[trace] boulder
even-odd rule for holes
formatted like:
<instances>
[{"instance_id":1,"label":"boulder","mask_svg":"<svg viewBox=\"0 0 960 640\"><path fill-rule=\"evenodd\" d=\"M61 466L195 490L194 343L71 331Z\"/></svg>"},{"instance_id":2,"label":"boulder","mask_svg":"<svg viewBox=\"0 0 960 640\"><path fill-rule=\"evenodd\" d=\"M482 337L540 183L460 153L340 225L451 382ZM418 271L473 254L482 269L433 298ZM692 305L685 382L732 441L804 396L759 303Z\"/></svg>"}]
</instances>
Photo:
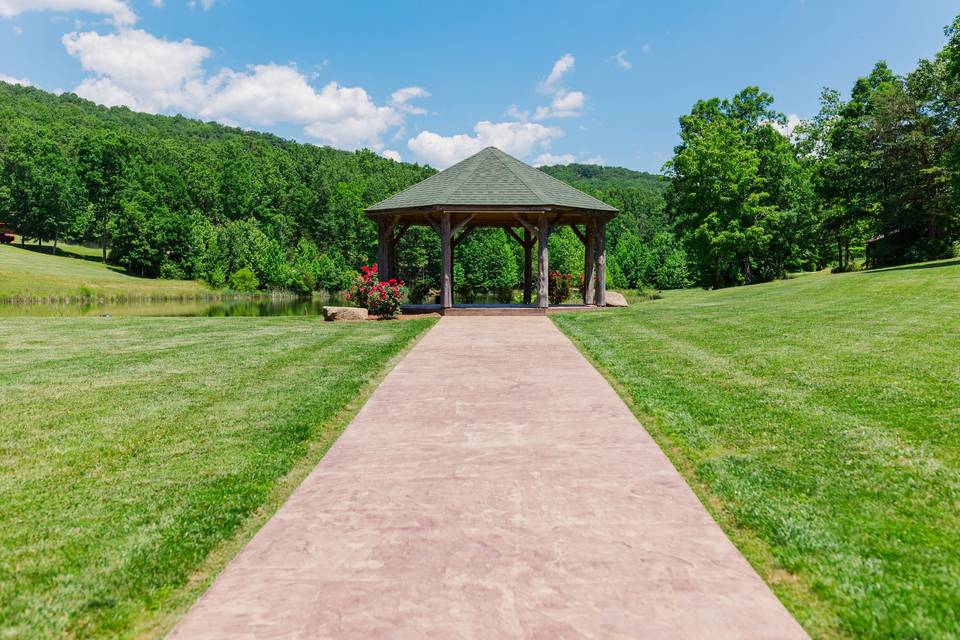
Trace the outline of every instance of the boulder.
<instances>
[{"instance_id":1,"label":"boulder","mask_svg":"<svg viewBox=\"0 0 960 640\"><path fill-rule=\"evenodd\" d=\"M606 306L613 307L625 307L629 305L624 295L618 292L617 291L605 291L605 300Z\"/></svg>"},{"instance_id":2,"label":"boulder","mask_svg":"<svg viewBox=\"0 0 960 640\"><path fill-rule=\"evenodd\" d=\"M359 307L347 307L325 306L321 309L325 321L364 321L368 319L368 313L367 309Z\"/></svg>"}]
</instances>

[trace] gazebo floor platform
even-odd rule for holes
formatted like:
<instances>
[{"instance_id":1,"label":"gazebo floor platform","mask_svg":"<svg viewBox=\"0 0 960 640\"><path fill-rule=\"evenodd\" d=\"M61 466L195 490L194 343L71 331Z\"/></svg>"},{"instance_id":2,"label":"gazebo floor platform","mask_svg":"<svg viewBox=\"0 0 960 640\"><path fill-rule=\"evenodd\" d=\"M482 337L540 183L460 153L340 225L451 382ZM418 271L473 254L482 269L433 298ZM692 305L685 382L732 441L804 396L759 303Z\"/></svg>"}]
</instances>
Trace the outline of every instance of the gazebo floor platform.
<instances>
[{"instance_id":1,"label":"gazebo floor platform","mask_svg":"<svg viewBox=\"0 0 960 640\"><path fill-rule=\"evenodd\" d=\"M572 304L554 305L547 308L538 307L534 305L512 304L460 304L443 310L439 304L421 304L419 305L403 305L401 310L404 315L422 315L437 314L445 316L541 316L551 313L593 311L601 310L602 308L595 305Z\"/></svg>"}]
</instances>

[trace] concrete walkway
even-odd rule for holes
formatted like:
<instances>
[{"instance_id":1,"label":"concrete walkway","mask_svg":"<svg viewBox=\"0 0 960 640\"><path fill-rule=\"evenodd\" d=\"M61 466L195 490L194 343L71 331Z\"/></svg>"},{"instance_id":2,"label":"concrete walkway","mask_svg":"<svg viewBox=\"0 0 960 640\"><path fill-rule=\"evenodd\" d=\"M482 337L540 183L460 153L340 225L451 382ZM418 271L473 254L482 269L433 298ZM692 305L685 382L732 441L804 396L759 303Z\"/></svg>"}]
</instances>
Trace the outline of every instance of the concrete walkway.
<instances>
[{"instance_id":1,"label":"concrete walkway","mask_svg":"<svg viewBox=\"0 0 960 640\"><path fill-rule=\"evenodd\" d=\"M802 630L720 530L679 475L608 384L546 317L490 318L443 318L386 378L335 445L281 509L230 564L172 633L171 638L628 638L806 638Z\"/></svg>"}]
</instances>

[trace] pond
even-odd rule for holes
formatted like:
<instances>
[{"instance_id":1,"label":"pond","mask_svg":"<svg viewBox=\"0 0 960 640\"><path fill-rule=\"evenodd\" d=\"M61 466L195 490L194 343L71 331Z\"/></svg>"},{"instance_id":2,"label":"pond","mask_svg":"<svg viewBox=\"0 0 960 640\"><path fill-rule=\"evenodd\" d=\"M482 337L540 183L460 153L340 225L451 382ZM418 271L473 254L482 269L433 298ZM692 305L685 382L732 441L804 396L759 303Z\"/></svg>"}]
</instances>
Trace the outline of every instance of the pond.
<instances>
[{"instance_id":1,"label":"pond","mask_svg":"<svg viewBox=\"0 0 960 640\"><path fill-rule=\"evenodd\" d=\"M338 297L325 297L309 299L287 298L238 299L230 300L184 300L89 304L0 304L0 317L65 317L88 316L156 316L207 317L252 316L313 316L322 315L322 306L343 304Z\"/></svg>"}]
</instances>

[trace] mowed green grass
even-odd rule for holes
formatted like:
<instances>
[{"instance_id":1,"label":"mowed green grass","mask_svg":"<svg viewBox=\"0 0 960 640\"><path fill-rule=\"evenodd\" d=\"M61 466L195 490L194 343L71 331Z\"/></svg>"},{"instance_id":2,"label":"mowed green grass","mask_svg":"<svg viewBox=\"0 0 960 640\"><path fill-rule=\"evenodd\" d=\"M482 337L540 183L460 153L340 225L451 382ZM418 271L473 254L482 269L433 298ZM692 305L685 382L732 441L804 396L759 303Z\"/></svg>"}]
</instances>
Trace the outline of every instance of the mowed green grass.
<instances>
[{"instance_id":1,"label":"mowed green grass","mask_svg":"<svg viewBox=\"0 0 960 640\"><path fill-rule=\"evenodd\" d=\"M430 319L342 324L325 323L314 317L267 318L140 318L0 319L0 595L0 638L121 637L162 632L308 471L339 433L391 360L434 322Z\"/></svg>"},{"instance_id":2,"label":"mowed green grass","mask_svg":"<svg viewBox=\"0 0 960 640\"><path fill-rule=\"evenodd\" d=\"M769 284L725 290L665 292L665 298L606 313L550 316L618 386L636 414L692 484L717 519L801 623L815 637L886 638L955 638L960 636L960 260L871 272L835 275L820 273Z\"/></svg>"},{"instance_id":3,"label":"mowed green grass","mask_svg":"<svg viewBox=\"0 0 960 640\"><path fill-rule=\"evenodd\" d=\"M49 298L78 298L132 299L152 297L177 298L194 298L214 293L209 287L195 281L163 280L134 277L114 267L107 266L93 259L95 251L84 247L63 246L64 255L53 255L35 250L35 247L22 248L18 245L0 245L0 302L8 300L29 300Z\"/></svg>"}]
</instances>

